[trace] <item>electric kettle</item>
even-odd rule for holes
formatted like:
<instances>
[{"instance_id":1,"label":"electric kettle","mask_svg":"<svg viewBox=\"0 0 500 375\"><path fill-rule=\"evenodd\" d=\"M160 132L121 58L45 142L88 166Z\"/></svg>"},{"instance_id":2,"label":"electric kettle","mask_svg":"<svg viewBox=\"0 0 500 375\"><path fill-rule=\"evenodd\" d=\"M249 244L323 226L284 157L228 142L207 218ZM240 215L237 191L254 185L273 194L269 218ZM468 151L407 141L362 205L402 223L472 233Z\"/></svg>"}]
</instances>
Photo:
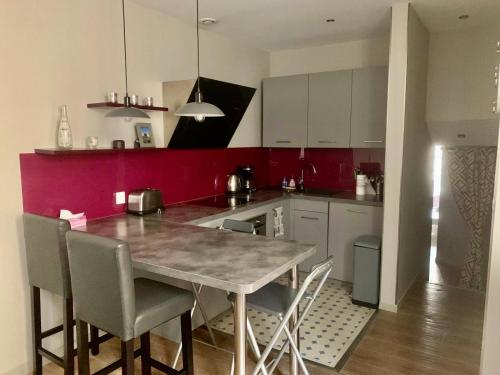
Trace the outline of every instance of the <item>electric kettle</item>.
<instances>
[{"instance_id":1,"label":"electric kettle","mask_svg":"<svg viewBox=\"0 0 500 375\"><path fill-rule=\"evenodd\" d=\"M240 176L236 174L231 174L227 176L226 192L230 194L235 194L241 192L242 186L242 180Z\"/></svg>"}]
</instances>

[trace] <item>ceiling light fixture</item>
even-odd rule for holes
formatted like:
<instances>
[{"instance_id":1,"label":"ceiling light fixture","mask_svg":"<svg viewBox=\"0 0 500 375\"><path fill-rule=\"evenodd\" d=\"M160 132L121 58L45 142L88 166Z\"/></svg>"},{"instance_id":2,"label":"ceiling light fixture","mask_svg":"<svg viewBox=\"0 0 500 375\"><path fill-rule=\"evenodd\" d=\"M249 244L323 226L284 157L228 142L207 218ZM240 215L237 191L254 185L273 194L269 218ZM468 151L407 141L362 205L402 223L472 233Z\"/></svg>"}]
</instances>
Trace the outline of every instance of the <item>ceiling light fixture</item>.
<instances>
[{"instance_id":1,"label":"ceiling light fixture","mask_svg":"<svg viewBox=\"0 0 500 375\"><path fill-rule=\"evenodd\" d=\"M199 29L199 1L196 0L196 21L197 43L197 90L195 94L195 101L187 103L176 112L176 116L194 117L197 122L203 122L206 117L222 117L226 115L216 106L207 102L203 102L203 98L200 87L200 52Z\"/></svg>"},{"instance_id":2,"label":"ceiling light fixture","mask_svg":"<svg viewBox=\"0 0 500 375\"><path fill-rule=\"evenodd\" d=\"M330 19L326 19L327 24L328 23L332 23L336 21L334 18L328 18Z\"/></svg>"},{"instance_id":3,"label":"ceiling light fixture","mask_svg":"<svg viewBox=\"0 0 500 375\"><path fill-rule=\"evenodd\" d=\"M466 20L470 17L469 16L468 14L463 14L465 15L461 15L457 18L460 20Z\"/></svg>"},{"instance_id":4,"label":"ceiling light fixture","mask_svg":"<svg viewBox=\"0 0 500 375\"><path fill-rule=\"evenodd\" d=\"M138 118L151 118L148 114L141 110L137 108L132 107L130 102L130 98L128 92L128 82L127 59L126 31L125 11L125 7L124 0L122 0L122 11L123 31L124 53L125 80L126 93L124 99L124 103L125 107L118 108L111 111L106 114L105 117L115 117Z\"/></svg>"}]
</instances>

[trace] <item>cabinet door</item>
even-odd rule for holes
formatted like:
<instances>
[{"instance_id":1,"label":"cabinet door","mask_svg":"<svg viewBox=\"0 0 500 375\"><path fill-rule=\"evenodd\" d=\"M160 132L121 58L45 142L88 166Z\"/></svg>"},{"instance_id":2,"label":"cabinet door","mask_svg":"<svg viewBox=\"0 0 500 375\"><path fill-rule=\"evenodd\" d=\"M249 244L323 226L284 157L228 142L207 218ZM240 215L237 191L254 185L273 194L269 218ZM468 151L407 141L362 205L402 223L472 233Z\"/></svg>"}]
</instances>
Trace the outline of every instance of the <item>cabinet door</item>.
<instances>
[{"instance_id":1,"label":"cabinet door","mask_svg":"<svg viewBox=\"0 0 500 375\"><path fill-rule=\"evenodd\" d=\"M270 78L263 80L263 147L306 147L307 143L307 117L308 95L308 75L295 75L297 76L278 77Z\"/></svg>"},{"instance_id":2,"label":"cabinet door","mask_svg":"<svg viewBox=\"0 0 500 375\"><path fill-rule=\"evenodd\" d=\"M387 87L388 71L387 67L370 67L372 68L356 69L353 72L352 97L351 132L351 148L385 148L385 142L386 122L387 100Z\"/></svg>"},{"instance_id":3,"label":"cabinet door","mask_svg":"<svg viewBox=\"0 0 500 375\"><path fill-rule=\"evenodd\" d=\"M323 213L295 210L293 215L294 235L294 239L301 244L308 244L316 246L316 253L311 257L299 265L299 270L303 271L310 272L312 266L326 259L327 255L328 227L328 215Z\"/></svg>"},{"instance_id":4,"label":"cabinet door","mask_svg":"<svg viewBox=\"0 0 500 375\"><path fill-rule=\"evenodd\" d=\"M334 255L333 278L344 281L352 282L353 274L353 245L356 238L361 235L382 235L383 209L382 207L369 206L332 202L330 208L328 250L328 255Z\"/></svg>"},{"instance_id":5,"label":"cabinet door","mask_svg":"<svg viewBox=\"0 0 500 375\"><path fill-rule=\"evenodd\" d=\"M309 98L308 121L308 147L335 148L348 148L350 144L351 90L352 86L352 70L339 71L309 74Z\"/></svg>"}]
</instances>

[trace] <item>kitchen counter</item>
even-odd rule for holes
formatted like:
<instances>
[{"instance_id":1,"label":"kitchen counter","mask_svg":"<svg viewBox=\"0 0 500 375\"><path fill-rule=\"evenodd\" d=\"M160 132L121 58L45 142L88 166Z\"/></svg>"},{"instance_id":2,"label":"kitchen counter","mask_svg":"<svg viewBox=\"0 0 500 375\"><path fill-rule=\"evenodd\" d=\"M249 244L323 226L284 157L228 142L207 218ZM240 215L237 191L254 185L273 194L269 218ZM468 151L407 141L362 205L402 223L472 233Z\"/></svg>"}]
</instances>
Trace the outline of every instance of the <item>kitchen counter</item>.
<instances>
[{"instance_id":1,"label":"kitchen counter","mask_svg":"<svg viewBox=\"0 0 500 375\"><path fill-rule=\"evenodd\" d=\"M266 188L259 190L251 195L251 202L235 207L224 207L226 208L207 206L200 203L205 200L198 200L167 206L164 212L160 215L148 215L152 219L156 219L184 223L197 224L242 212L262 206L294 198L298 199L302 198L306 199L333 202L340 202L371 206L383 206L383 201L381 197L373 195L357 196L354 192L346 191L313 190L304 192L297 192L287 193L278 188Z\"/></svg>"},{"instance_id":2,"label":"kitchen counter","mask_svg":"<svg viewBox=\"0 0 500 375\"><path fill-rule=\"evenodd\" d=\"M261 236L257 236L177 223L152 216L141 217L132 215L122 215L90 221L82 230L92 234L121 240L129 243L134 268L140 270L181 280L201 284L215 288L243 294L252 293L302 262L315 253L315 246L303 245L290 241L279 241Z\"/></svg>"}]
</instances>

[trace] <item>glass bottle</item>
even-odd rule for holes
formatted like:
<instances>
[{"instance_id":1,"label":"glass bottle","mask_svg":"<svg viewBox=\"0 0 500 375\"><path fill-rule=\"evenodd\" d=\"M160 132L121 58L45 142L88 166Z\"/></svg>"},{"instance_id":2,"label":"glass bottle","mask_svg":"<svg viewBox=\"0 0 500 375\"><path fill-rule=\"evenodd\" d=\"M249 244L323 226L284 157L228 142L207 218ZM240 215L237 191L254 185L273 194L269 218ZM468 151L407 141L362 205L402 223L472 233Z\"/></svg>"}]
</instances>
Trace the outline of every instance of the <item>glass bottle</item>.
<instances>
[{"instance_id":1,"label":"glass bottle","mask_svg":"<svg viewBox=\"0 0 500 375\"><path fill-rule=\"evenodd\" d=\"M57 144L58 148L67 149L71 149L73 145L71 128L70 128L67 111L67 106L63 104L60 108L60 117L58 127Z\"/></svg>"}]
</instances>

